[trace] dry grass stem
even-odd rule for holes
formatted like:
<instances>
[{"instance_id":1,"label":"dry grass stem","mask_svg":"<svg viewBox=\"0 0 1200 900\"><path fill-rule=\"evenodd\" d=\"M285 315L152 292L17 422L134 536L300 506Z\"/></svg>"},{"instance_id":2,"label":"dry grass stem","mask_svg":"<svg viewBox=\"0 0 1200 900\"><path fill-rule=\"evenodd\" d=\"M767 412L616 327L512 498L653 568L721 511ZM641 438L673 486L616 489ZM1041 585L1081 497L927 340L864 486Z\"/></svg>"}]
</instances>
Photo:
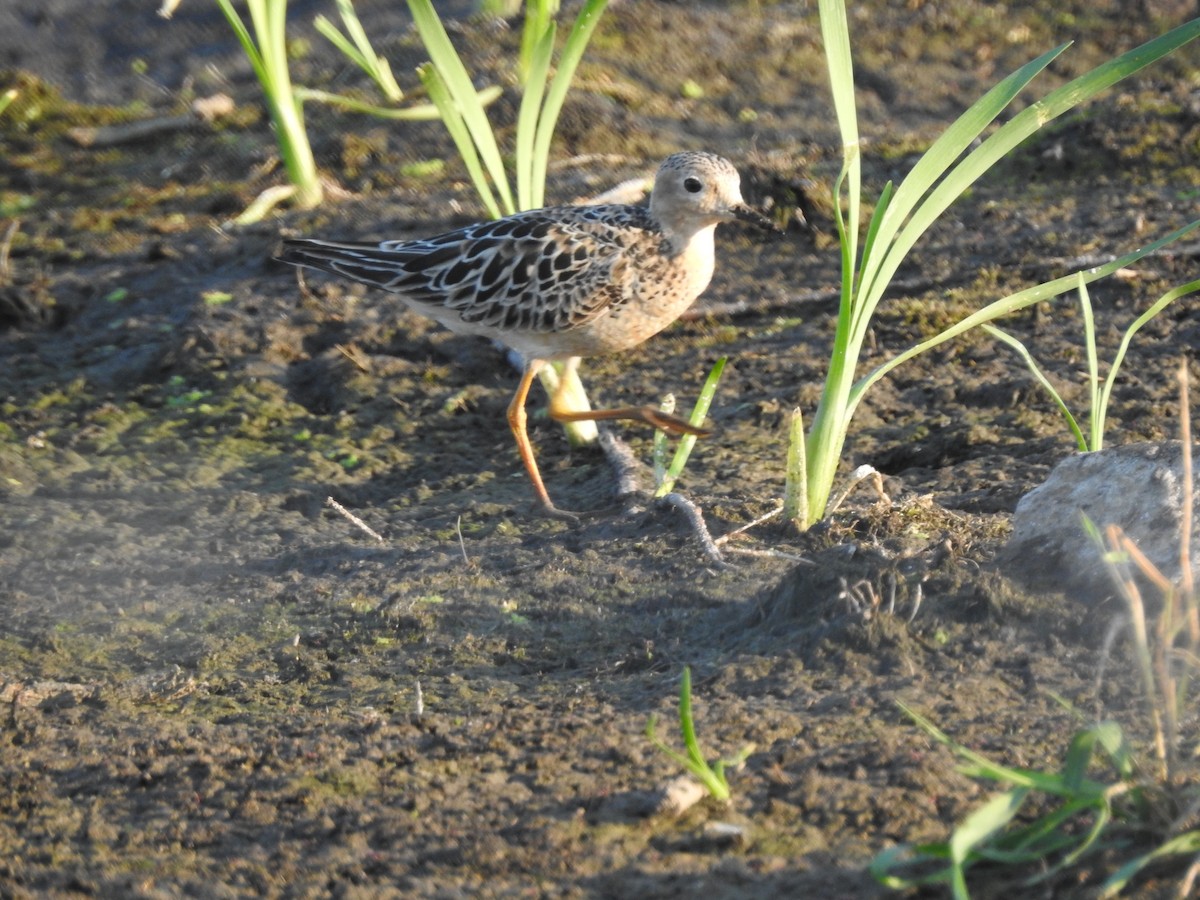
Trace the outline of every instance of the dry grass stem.
<instances>
[{"instance_id":1,"label":"dry grass stem","mask_svg":"<svg viewBox=\"0 0 1200 900\"><path fill-rule=\"evenodd\" d=\"M385 543L384 538L369 526L361 519L352 513L331 497L327 497L326 504L337 512L358 528L373 538L379 543Z\"/></svg>"}]
</instances>

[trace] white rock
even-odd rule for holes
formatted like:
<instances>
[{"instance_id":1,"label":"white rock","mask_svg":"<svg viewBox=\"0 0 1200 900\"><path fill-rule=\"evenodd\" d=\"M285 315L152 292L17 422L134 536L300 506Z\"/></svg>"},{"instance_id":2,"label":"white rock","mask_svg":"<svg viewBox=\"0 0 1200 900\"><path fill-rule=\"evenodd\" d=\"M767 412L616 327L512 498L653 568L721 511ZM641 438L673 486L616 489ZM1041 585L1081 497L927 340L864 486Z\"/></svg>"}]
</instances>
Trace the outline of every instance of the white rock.
<instances>
[{"instance_id":1,"label":"white rock","mask_svg":"<svg viewBox=\"0 0 1200 900\"><path fill-rule=\"evenodd\" d=\"M1115 591L1100 552L1081 525L1081 514L1086 514L1102 532L1108 524L1118 524L1148 558L1169 578L1180 577L1180 525L1183 517L1182 444L1177 441L1132 444L1092 453L1075 454L1058 464L1043 484L1022 498L1015 511L1012 535L1001 560L1007 573L1042 587L1055 586L1086 602L1098 602ZM1200 492L1194 484L1191 563L1196 578L1200 577ZM1200 464L1200 447L1192 456Z\"/></svg>"}]
</instances>

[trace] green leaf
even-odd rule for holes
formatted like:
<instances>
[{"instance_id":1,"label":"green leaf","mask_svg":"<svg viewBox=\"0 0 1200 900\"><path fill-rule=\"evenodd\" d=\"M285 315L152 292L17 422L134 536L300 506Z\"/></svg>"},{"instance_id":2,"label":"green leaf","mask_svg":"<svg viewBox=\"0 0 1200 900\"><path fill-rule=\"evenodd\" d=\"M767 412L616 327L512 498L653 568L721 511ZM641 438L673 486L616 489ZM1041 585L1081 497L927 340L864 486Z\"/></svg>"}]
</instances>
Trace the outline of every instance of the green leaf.
<instances>
[{"instance_id":1,"label":"green leaf","mask_svg":"<svg viewBox=\"0 0 1200 900\"><path fill-rule=\"evenodd\" d=\"M504 214L516 212L508 180L494 134L466 69L449 38L430 0L406 0L415 24L447 95L452 101L498 194ZM455 137L461 153L462 146ZM444 105L434 101L440 108Z\"/></svg>"},{"instance_id":2,"label":"green leaf","mask_svg":"<svg viewBox=\"0 0 1200 900\"><path fill-rule=\"evenodd\" d=\"M456 104L450 96L438 69L432 65L426 65L418 68L418 76L428 93L431 100L441 113L442 120L456 146L481 199L493 218L500 218L502 214L484 171L474 142Z\"/></svg>"},{"instance_id":3,"label":"green leaf","mask_svg":"<svg viewBox=\"0 0 1200 900\"><path fill-rule=\"evenodd\" d=\"M1088 442L1077 421L1058 392L1038 365L1025 345L1016 337L990 324L983 324L981 327L987 334L1011 347L1022 357L1031 373L1051 397L1059 408L1067 422L1069 428L1075 438L1077 447L1082 453L1089 450Z\"/></svg>"},{"instance_id":4,"label":"green leaf","mask_svg":"<svg viewBox=\"0 0 1200 900\"><path fill-rule=\"evenodd\" d=\"M572 79L586 47L609 0L587 0L577 17L560 55L557 70L549 86L539 117L532 158L533 166L531 180L533 188L532 203L535 208L544 205L544 188L547 171L551 140Z\"/></svg>"}]
</instances>

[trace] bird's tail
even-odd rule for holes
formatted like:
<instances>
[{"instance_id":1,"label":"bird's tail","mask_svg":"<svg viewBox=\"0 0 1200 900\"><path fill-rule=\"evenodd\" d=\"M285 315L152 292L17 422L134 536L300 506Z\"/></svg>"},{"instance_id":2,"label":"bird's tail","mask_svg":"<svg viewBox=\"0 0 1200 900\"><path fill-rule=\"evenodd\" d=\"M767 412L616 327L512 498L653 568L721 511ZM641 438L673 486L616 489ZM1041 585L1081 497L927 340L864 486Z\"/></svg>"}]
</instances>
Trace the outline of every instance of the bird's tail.
<instances>
[{"instance_id":1,"label":"bird's tail","mask_svg":"<svg viewBox=\"0 0 1200 900\"><path fill-rule=\"evenodd\" d=\"M312 239L284 239L282 253L275 259L296 266L307 267L347 277L367 284L388 288L403 271L402 254L378 243L358 242L340 242Z\"/></svg>"}]
</instances>

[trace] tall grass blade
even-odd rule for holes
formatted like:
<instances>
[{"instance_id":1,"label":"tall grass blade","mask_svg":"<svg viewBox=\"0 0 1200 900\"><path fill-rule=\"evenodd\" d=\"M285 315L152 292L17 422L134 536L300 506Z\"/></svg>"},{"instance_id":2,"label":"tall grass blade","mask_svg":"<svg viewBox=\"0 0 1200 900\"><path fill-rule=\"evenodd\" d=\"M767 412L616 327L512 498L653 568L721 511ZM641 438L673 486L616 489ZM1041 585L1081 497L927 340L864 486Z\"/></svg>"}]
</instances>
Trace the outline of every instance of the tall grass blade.
<instances>
[{"instance_id":1,"label":"tall grass blade","mask_svg":"<svg viewBox=\"0 0 1200 900\"><path fill-rule=\"evenodd\" d=\"M376 84L390 102L397 103L403 99L403 93L395 80L388 61L376 54L350 0L336 0L336 5L348 35L349 39L325 16L319 14L314 20L314 27L343 54L362 69Z\"/></svg>"},{"instance_id":2,"label":"tall grass blade","mask_svg":"<svg viewBox=\"0 0 1200 900\"><path fill-rule=\"evenodd\" d=\"M1062 413L1076 441L1077 447L1081 452L1086 452L1090 449L1087 438L1065 402L1036 362L1027 348L1018 338L990 324L983 324L982 328L987 334L1011 347L1020 355L1035 378L1052 398Z\"/></svg>"},{"instance_id":3,"label":"tall grass blade","mask_svg":"<svg viewBox=\"0 0 1200 900\"><path fill-rule=\"evenodd\" d=\"M587 0L577 17L560 55L557 70L550 84L539 115L533 153L532 186L532 204L535 208L544 205L544 188L548 166L551 140L572 79L588 43L609 0Z\"/></svg>"},{"instance_id":4,"label":"tall grass blade","mask_svg":"<svg viewBox=\"0 0 1200 900\"><path fill-rule=\"evenodd\" d=\"M1094 452L1103 449L1104 411L1099 408L1099 366L1093 309L1086 283L1080 275L1078 283L1078 292L1084 328L1084 337L1088 367L1089 427L1089 445Z\"/></svg>"},{"instance_id":5,"label":"tall grass blade","mask_svg":"<svg viewBox=\"0 0 1200 900\"><path fill-rule=\"evenodd\" d=\"M1102 411L1106 411L1109 403L1116 378L1134 337L1143 326L1153 319L1167 306L1176 300L1193 293L1200 292L1200 280L1194 280L1167 291L1129 326L1122 338L1099 397L1099 405ZM1181 415L1181 423L1187 423L1187 418ZM1184 568L1183 572L1191 572Z\"/></svg>"},{"instance_id":6,"label":"tall grass blade","mask_svg":"<svg viewBox=\"0 0 1200 900\"><path fill-rule=\"evenodd\" d=\"M1013 101L1026 86L1070 45L1062 44L1024 65L996 84L952 123L923 155L901 184L880 227L881 254L872 260L864 259L864 283L861 290L866 308L873 310L901 263L919 239L955 199L959 196L993 164L967 166L965 161L955 169L958 177L943 183L936 195L931 190L961 158L963 154Z\"/></svg>"},{"instance_id":7,"label":"tall grass blade","mask_svg":"<svg viewBox=\"0 0 1200 900\"><path fill-rule=\"evenodd\" d=\"M294 92L288 68L285 27L286 2L246 1L253 30L253 35L229 0L217 0L220 9L234 32L260 83L271 120L275 127L277 144L291 186L290 190L274 190L264 193L254 205L235 220L240 223L256 221L276 202L289 197L300 209L318 206L323 198L323 190L305 128L301 102Z\"/></svg>"},{"instance_id":8,"label":"tall grass blade","mask_svg":"<svg viewBox=\"0 0 1200 900\"><path fill-rule=\"evenodd\" d=\"M1042 301L1065 293L1077 284L1080 275L1089 283L1106 276L1147 256L1200 228L1200 219L1183 226L1155 241L1103 265L1046 282L1014 293L991 303L931 338L901 353L874 369L856 383L850 397L850 412L860 401L865 391L881 378L903 363L969 330Z\"/></svg>"},{"instance_id":9,"label":"tall grass blade","mask_svg":"<svg viewBox=\"0 0 1200 900\"><path fill-rule=\"evenodd\" d=\"M439 111L445 126L455 144L482 201L493 218L500 218L502 213L482 166L474 141L457 105L451 96L438 69L431 64L418 67L418 76L428 93L431 101Z\"/></svg>"},{"instance_id":10,"label":"tall grass blade","mask_svg":"<svg viewBox=\"0 0 1200 900\"><path fill-rule=\"evenodd\" d=\"M534 209L541 206L535 186L535 161L534 150L539 118L557 30L551 21L533 50L529 63L517 122L515 144L517 202L520 210Z\"/></svg>"},{"instance_id":11,"label":"tall grass blade","mask_svg":"<svg viewBox=\"0 0 1200 900\"><path fill-rule=\"evenodd\" d=\"M453 101L499 196L500 205L506 215L516 211L513 198L495 137L468 73L432 5L431 0L406 0L416 27L449 96Z\"/></svg>"},{"instance_id":12,"label":"tall grass blade","mask_svg":"<svg viewBox=\"0 0 1200 900\"><path fill-rule=\"evenodd\" d=\"M955 898L969 898L965 878L966 865L972 850L1008 826L1019 811L1029 793L1028 788L1015 788L997 795L970 813L954 830L948 843L952 868L951 877L951 886Z\"/></svg>"},{"instance_id":13,"label":"tall grass blade","mask_svg":"<svg viewBox=\"0 0 1200 900\"><path fill-rule=\"evenodd\" d=\"M1030 105L1002 126L956 166L921 203L881 267L872 296L881 293L915 242L955 199L997 162L1048 123L1116 83L1200 36L1200 18L1173 29L1169 32L1095 68ZM1023 72L1031 66L1046 65L1065 48L1064 44L1018 71Z\"/></svg>"}]
</instances>

